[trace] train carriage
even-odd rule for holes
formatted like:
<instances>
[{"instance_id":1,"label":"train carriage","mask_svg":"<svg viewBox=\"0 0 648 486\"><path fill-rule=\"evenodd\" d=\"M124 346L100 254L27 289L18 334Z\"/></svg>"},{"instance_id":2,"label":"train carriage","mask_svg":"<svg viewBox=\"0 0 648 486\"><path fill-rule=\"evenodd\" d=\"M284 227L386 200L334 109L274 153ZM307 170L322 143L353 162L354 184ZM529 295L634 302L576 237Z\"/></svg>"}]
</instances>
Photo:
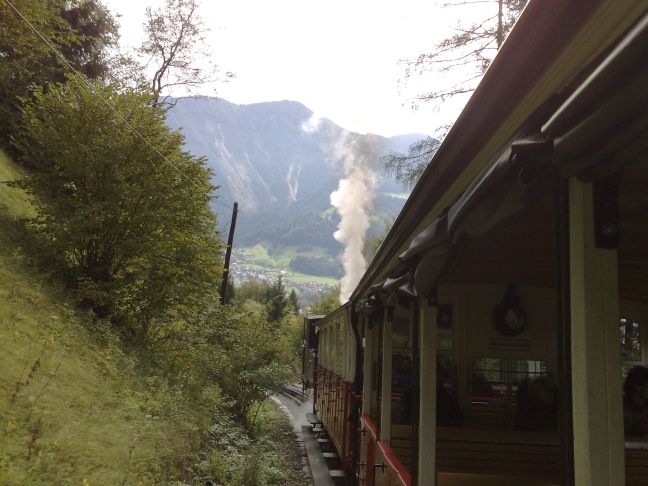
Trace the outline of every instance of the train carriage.
<instances>
[{"instance_id":1,"label":"train carriage","mask_svg":"<svg viewBox=\"0 0 648 486\"><path fill-rule=\"evenodd\" d=\"M319 343L315 405L347 468L349 484L376 485L648 485L648 431L633 426L648 416L648 398L643 413L628 395L648 386L637 379L648 362L648 62L648 2L608 0L553 2L531 1L413 192L348 303L318 323Z\"/></svg>"},{"instance_id":2,"label":"train carriage","mask_svg":"<svg viewBox=\"0 0 648 486\"><path fill-rule=\"evenodd\" d=\"M357 414L359 398L354 392L354 382L356 378L356 349L358 341L351 317L351 305L346 305L317 322L318 343L317 364L315 371L317 387L314 396L314 406L329 436L341 459L344 468L349 474L353 469L353 461L358 458L353 456L355 434L351 427L354 421L349 419Z\"/></svg>"}]
</instances>

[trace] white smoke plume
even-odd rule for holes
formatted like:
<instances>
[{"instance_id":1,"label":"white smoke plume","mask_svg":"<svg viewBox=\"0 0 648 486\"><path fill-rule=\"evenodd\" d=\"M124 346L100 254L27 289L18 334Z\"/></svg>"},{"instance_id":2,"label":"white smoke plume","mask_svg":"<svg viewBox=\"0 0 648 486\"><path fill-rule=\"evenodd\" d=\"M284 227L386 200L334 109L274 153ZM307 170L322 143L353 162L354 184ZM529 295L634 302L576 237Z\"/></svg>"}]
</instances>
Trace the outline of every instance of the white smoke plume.
<instances>
[{"instance_id":1,"label":"white smoke plume","mask_svg":"<svg viewBox=\"0 0 648 486\"><path fill-rule=\"evenodd\" d=\"M374 188L378 175L372 170L371 165L380 159L378 151L380 147L379 137L370 135L363 135L345 143L344 170L344 176L339 182L338 189L329 195L331 203L342 217L338 229L332 236L344 246L342 260L345 274L341 280L340 303L346 303L366 269L367 263L363 255L363 251L366 234L370 226L369 213L373 207L374 195Z\"/></svg>"}]
</instances>

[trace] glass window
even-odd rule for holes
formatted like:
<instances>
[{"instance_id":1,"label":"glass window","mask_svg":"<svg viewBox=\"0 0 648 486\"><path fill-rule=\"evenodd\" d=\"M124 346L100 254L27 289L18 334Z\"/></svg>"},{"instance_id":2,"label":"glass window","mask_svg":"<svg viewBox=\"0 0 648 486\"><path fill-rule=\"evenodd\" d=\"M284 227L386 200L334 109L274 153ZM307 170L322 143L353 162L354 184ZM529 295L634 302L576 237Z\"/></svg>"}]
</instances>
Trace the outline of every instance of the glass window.
<instances>
[{"instance_id":1,"label":"glass window","mask_svg":"<svg viewBox=\"0 0 648 486\"><path fill-rule=\"evenodd\" d=\"M336 325L336 344L336 372L341 375L344 375L345 371L344 361L345 341L345 329L343 321L338 321Z\"/></svg>"},{"instance_id":2,"label":"glass window","mask_svg":"<svg viewBox=\"0 0 648 486\"><path fill-rule=\"evenodd\" d=\"M393 322L392 332L394 333L392 335L393 339L392 344L393 348L411 348L410 337L410 322L408 318L395 318Z\"/></svg>"},{"instance_id":3,"label":"glass window","mask_svg":"<svg viewBox=\"0 0 648 486\"><path fill-rule=\"evenodd\" d=\"M641 361L641 339L640 322L632 319L621 318L619 321L619 326L621 349L621 357L623 361Z\"/></svg>"},{"instance_id":4,"label":"glass window","mask_svg":"<svg viewBox=\"0 0 648 486\"><path fill-rule=\"evenodd\" d=\"M451 328L449 329L438 329L437 334L437 350L445 352L452 352L453 346L453 333Z\"/></svg>"},{"instance_id":5,"label":"glass window","mask_svg":"<svg viewBox=\"0 0 648 486\"><path fill-rule=\"evenodd\" d=\"M486 406L496 408L507 408L515 405L520 384L534 377L547 374L547 362L542 360L512 360L496 358L482 357L473 360L470 370L468 386L470 401L473 406Z\"/></svg>"},{"instance_id":6,"label":"glass window","mask_svg":"<svg viewBox=\"0 0 648 486\"><path fill-rule=\"evenodd\" d=\"M373 357L373 388L375 392L372 396L374 400L370 409L370 416L374 422L375 425L380 429L381 406L382 402L382 359L383 349L384 327L382 323L378 323L376 327L378 331L376 335L377 346L375 346L375 353Z\"/></svg>"},{"instance_id":7,"label":"glass window","mask_svg":"<svg viewBox=\"0 0 648 486\"><path fill-rule=\"evenodd\" d=\"M397 352L392 354L392 423L399 424L411 424L413 383L412 384L413 372L413 358L411 352Z\"/></svg>"},{"instance_id":8,"label":"glass window","mask_svg":"<svg viewBox=\"0 0 648 486\"><path fill-rule=\"evenodd\" d=\"M456 396L456 369L454 361L453 346L453 330L452 305L440 305L437 314L437 368L438 366L437 380L450 395Z\"/></svg>"}]
</instances>

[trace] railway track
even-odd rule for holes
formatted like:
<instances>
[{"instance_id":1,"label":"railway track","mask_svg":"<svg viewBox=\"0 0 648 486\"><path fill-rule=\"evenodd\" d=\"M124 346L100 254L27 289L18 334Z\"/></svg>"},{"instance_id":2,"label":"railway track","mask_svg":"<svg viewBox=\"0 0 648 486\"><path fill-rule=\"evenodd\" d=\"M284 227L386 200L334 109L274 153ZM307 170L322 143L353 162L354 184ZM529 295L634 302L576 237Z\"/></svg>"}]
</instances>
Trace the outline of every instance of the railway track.
<instances>
[{"instance_id":1,"label":"railway track","mask_svg":"<svg viewBox=\"0 0 648 486\"><path fill-rule=\"evenodd\" d=\"M310 398L310 391L305 392L299 387L295 385L288 385L281 388L278 392L283 395L296 400L302 403L306 401Z\"/></svg>"}]
</instances>

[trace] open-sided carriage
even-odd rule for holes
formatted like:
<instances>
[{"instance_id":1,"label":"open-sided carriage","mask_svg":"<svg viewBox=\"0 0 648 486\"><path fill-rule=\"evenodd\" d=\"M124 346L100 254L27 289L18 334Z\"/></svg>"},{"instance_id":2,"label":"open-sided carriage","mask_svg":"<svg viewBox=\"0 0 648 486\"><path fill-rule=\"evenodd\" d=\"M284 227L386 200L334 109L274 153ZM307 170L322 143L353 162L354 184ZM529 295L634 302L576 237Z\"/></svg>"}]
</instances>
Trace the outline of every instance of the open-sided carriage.
<instances>
[{"instance_id":1,"label":"open-sided carriage","mask_svg":"<svg viewBox=\"0 0 648 486\"><path fill-rule=\"evenodd\" d=\"M636 366L648 365L648 2L610 0L557 2L531 1L465 109L426 170L347 305L318 322L316 408L344 462L350 485L630 485L648 484L648 438L629 425L640 413L627 395L647 385L634 380Z\"/></svg>"}]
</instances>

